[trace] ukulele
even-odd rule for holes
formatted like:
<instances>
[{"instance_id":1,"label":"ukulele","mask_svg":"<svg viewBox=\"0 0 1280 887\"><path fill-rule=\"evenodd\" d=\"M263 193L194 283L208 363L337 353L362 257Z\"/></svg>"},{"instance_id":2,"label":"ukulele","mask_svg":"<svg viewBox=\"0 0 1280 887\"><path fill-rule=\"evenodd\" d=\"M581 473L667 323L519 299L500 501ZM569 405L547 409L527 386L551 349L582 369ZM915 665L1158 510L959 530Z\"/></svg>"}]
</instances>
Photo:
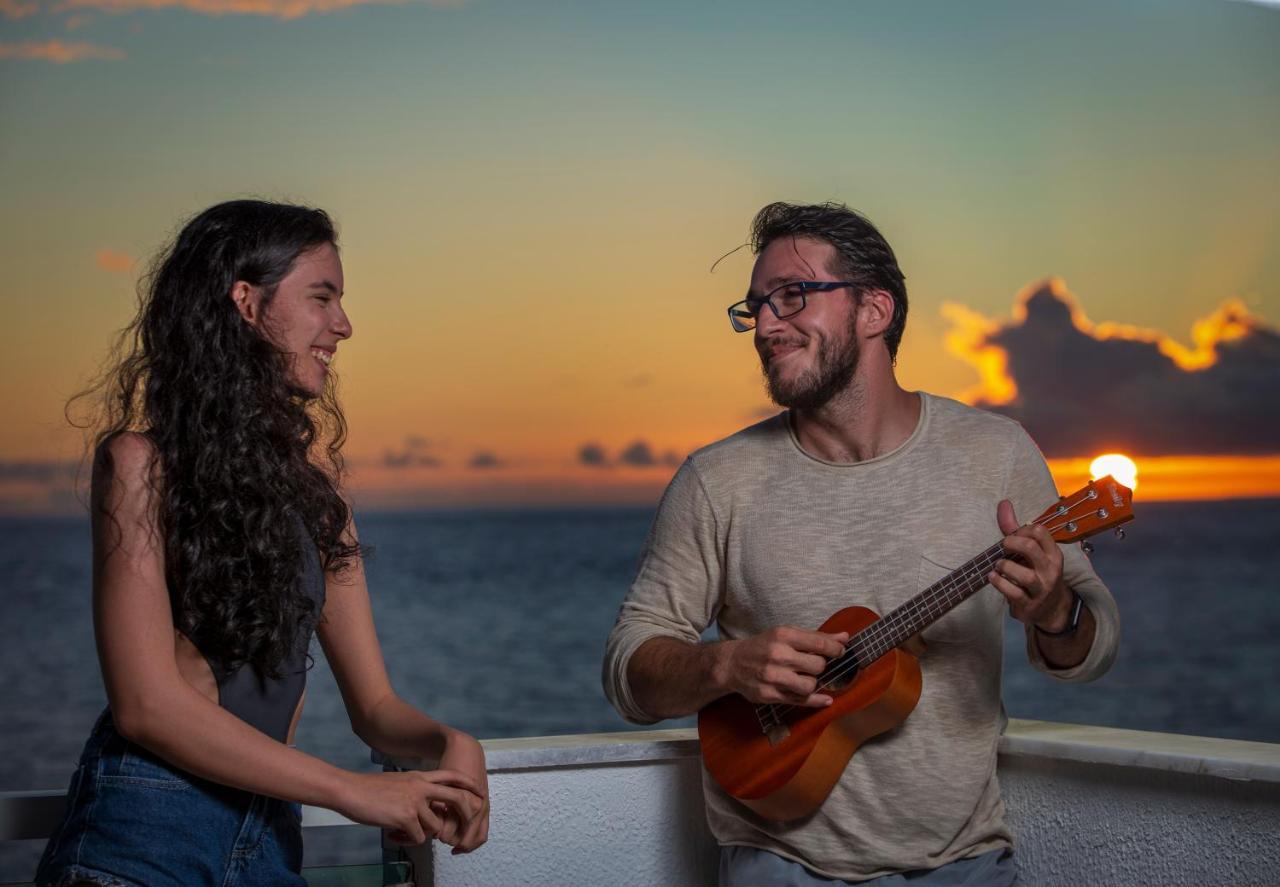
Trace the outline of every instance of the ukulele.
<instances>
[{"instance_id":1,"label":"ukulele","mask_svg":"<svg viewBox=\"0 0 1280 887\"><path fill-rule=\"evenodd\" d=\"M900 725L917 705L923 684L918 659L900 646L988 584L987 577L998 560L1009 557L997 542L884 617L864 607L848 607L832 615L818 631L850 634L843 653L831 660L818 678L818 691L833 697L832 705L818 709L782 703L753 704L739 694L729 694L704 707L697 717L702 758L710 775L730 795L764 818L782 822L806 816L823 803L857 749L867 740ZM1058 543L1071 543L1132 520L1132 491L1106 475L1050 507L1033 522L1046 527Z\"/></svg>"}]
</instances>

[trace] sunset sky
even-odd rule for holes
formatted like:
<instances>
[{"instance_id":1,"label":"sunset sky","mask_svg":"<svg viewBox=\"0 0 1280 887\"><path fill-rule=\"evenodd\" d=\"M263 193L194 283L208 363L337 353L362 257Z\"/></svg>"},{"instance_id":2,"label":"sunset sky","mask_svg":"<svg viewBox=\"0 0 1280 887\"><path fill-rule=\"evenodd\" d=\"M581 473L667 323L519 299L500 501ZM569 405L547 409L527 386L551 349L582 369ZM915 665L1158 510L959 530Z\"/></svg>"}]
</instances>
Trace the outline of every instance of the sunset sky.
<instances>
[{"instance_id":1,"label":"sunset sky","mask_svg":"<svg viewBox=\"0 0 1280 887\"><path fill-rule=\"evenodd\" d=\"M1065 493L1102 451L1133 455L1145 499L1280 495L1280 5L1223 0L1054 3L652 3L317 0L0 0L0 251L7 330L0 381L0 512L68 511L80 437L61 417L64 400L87 382L132 314L137 274L186 217L219 200L252 195L321 205L338 219L353 335L336 360L348 420L352 494L366 507L652 502L684 455L769 413L749 337L732 334L723 310L745 290L751 258L745 249L710 267L744 240L752 214L770 200L843 200L873 218L894 246L907 277L911 312L898 366L902 383L999 410L1023 422L1049 457Z\"/></svg>"}]
</instances>

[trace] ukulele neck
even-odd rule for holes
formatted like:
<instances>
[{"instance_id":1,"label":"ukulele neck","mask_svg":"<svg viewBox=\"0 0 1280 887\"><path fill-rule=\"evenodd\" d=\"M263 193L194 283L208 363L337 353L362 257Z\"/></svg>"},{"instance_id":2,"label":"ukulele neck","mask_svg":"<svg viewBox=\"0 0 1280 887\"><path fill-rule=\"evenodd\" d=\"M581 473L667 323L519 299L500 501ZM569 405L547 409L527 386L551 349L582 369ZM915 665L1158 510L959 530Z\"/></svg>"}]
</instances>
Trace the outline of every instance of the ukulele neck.
<instances>
[{"instance_id":1,"label":"ukulele neck","mask_svg":"<svg viewBox=\"0 0 1280 887\"><path fill-rule=\"evenodd\" d=\"M850 640L849 648L860 661L868 664L922 631L989 583L987 578L998 560L1007 557L1001 542L997 542L960 567L886 615Z\"/></svg>"}]
</instances>

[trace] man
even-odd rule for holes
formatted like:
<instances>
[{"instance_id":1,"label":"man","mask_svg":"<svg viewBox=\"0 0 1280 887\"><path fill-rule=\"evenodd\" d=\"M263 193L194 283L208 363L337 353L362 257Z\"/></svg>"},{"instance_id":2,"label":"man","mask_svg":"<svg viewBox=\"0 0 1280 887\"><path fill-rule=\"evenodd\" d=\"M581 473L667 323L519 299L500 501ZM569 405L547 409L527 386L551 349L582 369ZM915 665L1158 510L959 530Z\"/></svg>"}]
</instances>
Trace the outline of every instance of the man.
<instances>
[{"instance_id":1,"label":"man","mask_svg":"<svg viewBox=\"0 0 1280 887\"><path fill-rule=\"evenodd\" d=\"M694 453L674 476L655 519L638 572L608 641L604 672L605 692L622 715L636 724L689 715L728 692L753 701L818 707L830 704L815 678L848 638L810 630L840 608L859 604L884 615L1002 537L1009 558L999 561L985 588L923 632L921 699L903 725L860 747L822 807L802 820L780 823L760 818L704 777L708 824L722 847L721 881L727 884L827 884L831 881L901 883L906 872L926 884L1014 884L1017 880L996 777L996 746L1005 721L1000 695L1003 611L1024 623L1031 665L1060 680L1088 681L1104 673L1116 655L1119 623L1114 601L1077 546L1059 547L1043 528L1018 525L1037 516L1058 498L1044 460L1022 428L1010 420L898 385L893 368L907 313L907 293L893 251L869 221L842 205L795 206L775 202L756 215L750 242L757 257L746 299L729 309L735 330L751 330L771 398L787 411ZM715 619L722 641L701 643L700 634Z\"/></svg>"}]
</instances>

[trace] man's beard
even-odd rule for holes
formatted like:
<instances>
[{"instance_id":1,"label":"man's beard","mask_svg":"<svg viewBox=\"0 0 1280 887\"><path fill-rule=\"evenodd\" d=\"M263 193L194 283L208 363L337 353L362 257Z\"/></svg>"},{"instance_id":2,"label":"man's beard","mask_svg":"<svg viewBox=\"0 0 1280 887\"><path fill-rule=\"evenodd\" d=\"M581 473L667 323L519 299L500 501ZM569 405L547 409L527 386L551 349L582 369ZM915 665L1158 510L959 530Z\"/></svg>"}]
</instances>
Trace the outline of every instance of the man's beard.
<instances>
[{"instance_id":1,"label":"man's beard","mask_svg":"<svg viewBox=\"0 0 1280 887\"><path fill-rule=\"evenodd\" d=\"M780 406L798 410L814 411L823 407L834 397L848 387L856 372L860 351L855 330L851 328L843 342L826 339L820 345L815 366L808 369L796 378L784 379L770 373L762 362L762 369L769 397Z\"/></svg>"}]
</instances>

